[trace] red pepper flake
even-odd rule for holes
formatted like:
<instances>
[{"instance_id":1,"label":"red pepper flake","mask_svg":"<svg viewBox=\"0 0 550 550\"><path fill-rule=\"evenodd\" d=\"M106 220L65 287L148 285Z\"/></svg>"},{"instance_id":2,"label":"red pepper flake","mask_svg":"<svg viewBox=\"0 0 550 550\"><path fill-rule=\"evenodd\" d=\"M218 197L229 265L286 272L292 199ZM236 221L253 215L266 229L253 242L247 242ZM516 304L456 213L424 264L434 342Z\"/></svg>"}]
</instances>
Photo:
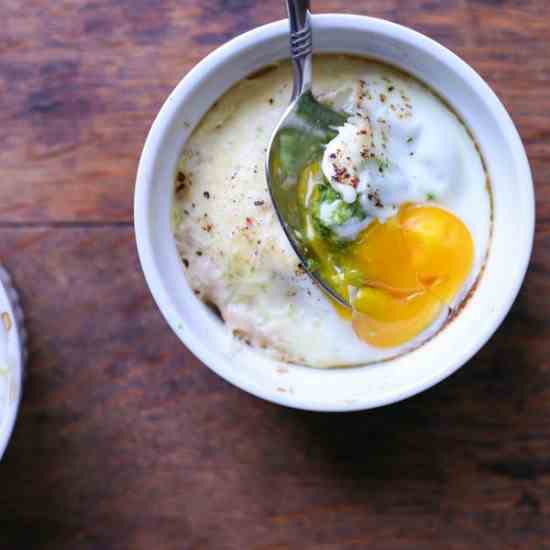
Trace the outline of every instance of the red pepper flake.
<instances>
[{"instance_id":1,"label":"red pepper flake","mask_svg":"<svg viewBox=\"0 0 550 550\"><path fill-rule=\"evenodd\" d=\"M254 222L253 218L247 217L245 221L246 221L246 225L248 226L252 226Z\"/></svg>"},{"instance_id":2,"label":"red pepper flake","mask_svg":"<svg viewBox=\"0 0 550 550\"><path fill-rule=\"evenodd\" d=\"M336 175L332 176L332 180L340 183L344 183L343 179L344 180L349 179L350 175L346 167L340 167L335 163L332 164L335 174Z\"/></svg>"},{"instance_id":3,"label":"red pepper flake","mask_svg":"<svg viewBox=\"0 0 550 550\"><path fill-rule=\"evenodd\" d=\"M367 196L369 200L369 201L373 202L374 206L378 208L382 208L383 207L383 203L381 201L377 191L372 192L374 193L369 193Z\"/></svg>"},{"instance_id":4,"label":"red pepper flake","mask_svg":"<svg viewBox=\"0 0 550 550\"><path fill-rule=\"evenodd\" d=\"M351 185L355 188L357 187L359 183L359 179L355 176L351 178Z\"/></svg>"}]
</instances>

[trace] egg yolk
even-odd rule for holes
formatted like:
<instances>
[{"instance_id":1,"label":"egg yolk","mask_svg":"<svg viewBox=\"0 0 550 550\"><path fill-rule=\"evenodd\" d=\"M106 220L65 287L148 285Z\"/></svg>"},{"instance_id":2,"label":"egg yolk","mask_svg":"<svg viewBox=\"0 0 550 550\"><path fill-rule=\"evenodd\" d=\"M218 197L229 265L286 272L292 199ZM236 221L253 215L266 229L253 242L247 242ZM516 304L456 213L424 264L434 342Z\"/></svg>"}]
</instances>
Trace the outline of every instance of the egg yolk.
<instances>
[{"instance_id":1,"label":"egg yolk","mask_svg":"<svg viewBox=\"0 0 550 550\"><path fill-rule=\"evenodd\" d=\"M383 223L373 222L360 236L350 252L365 276L365 286L359 289L352 302L353 310L352 321L355 332L364 341L378 347L391 347L400 345L412 339L428 327L437 317L445 305L449 305L463 286L472 267L474 247L470 233L462 221L449 211L434 205L403 205L397 214Z\"/></svg>"},{"instance_id":2,"label":"egg yolk","mask_svg":"<svg viewBox=\"0 0 550 550\"><path fill-rule=\"evenodd\" d=\"M332 300L335 309L342 318L351 321L355 332L362 340L376 347L395 347L410 341L432 324L444 308L450 304L463 287L473 265L474 247L471 235L464 223L450 211L433 204L403 204L395 215L382 222L375 220L364 229L352 243L337 246L325 238L316 227L315 221L309 206L318 199L320 170L316 163L304 170L299 182L298 193L307 250L316 261L318 274L347 301L353 306L351 310Z\"/></svg>"}]
</instances>

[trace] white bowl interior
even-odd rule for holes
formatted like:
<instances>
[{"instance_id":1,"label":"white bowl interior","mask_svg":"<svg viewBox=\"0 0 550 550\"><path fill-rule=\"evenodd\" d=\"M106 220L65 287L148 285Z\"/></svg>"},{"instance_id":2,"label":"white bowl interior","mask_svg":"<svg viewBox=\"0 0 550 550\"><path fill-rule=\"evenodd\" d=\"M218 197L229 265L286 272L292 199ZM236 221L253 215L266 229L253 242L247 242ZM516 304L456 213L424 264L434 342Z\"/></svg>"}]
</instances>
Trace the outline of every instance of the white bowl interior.
<instances>
[{"instance_id":1,"label":"white bowl interior","mask_svg":"<svg viewBox=\"0 0 550 550\"><path fill-rule=\"evenodd\" d=\"M140 163L135 202L136 233L141 262L150 288L165 317L183 342L207 365L227 380L256 395L285 405L314 410L335 411L365 409L397 401L429 387L455 371L487 341L507 313L521 285L531 251L534 221L534 202L531 176L524 150L513 124L498 99L476 73L448 50L420 34L389 22L357 16L325 15L314 17L315 52L342 52L372 57L399 67L419 78L446 99L467 124L480 146L492 183L494 203L494 235L485 272L475 293L459 316L435 338L417 350L392 361L370 367L323 370L281 364L232 341L223 325L196 298L188 286L176 250L169 223L174 172L184 144L193 128L216 99L241 78L277 59L287 57L287 23L283 21L268 25L241 36L214 52L187 75L169 97L151 129Z\"/></svg>"}]
</instances>

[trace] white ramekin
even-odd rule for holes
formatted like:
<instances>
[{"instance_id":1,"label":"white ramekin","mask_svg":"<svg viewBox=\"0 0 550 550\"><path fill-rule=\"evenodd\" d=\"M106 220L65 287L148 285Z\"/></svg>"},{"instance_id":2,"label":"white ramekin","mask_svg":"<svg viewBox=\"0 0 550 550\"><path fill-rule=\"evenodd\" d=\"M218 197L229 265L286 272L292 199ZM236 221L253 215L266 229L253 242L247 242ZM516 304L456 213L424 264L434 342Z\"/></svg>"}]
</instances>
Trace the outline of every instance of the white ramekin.
<instances>
[{"instance_id":1,"label":"white ramekin","mask_svg":"<svg viewBox=\"0 0 550 550\"><path fill-rule=\"evenodd\" d=\"M330 14L313 16L315 52L340 52L368 56L400 67L426 83L441 95L459 113L474 135L485 159L492 183L494 203L494 235L486 268L476 291L459 316L432 340L417 350L397 359L375 366L327 370L285 365L266 358L245 346L232 344L224 327L195 297L187 284L171 232L170 223L173 178L184 143L197 123L217 98L243 77L273 61L288 57L287 21L280 21L260 27L236 38L214 51L185 76L165 102L148 135L139 164L135 196L135 228L139 255L148 285L163 315L184 344L211 369L233 384L259 397L287 406L318 411L348 411L372 408L401 400L428 388L450 375L472 357L491 337L509 310L519 290L529 262L534 232L534 192L529 165L516 128L499 100L477 73L458 57L436 42L412 30L386 21L360 16Z\"/></svg>"}]
</instances>

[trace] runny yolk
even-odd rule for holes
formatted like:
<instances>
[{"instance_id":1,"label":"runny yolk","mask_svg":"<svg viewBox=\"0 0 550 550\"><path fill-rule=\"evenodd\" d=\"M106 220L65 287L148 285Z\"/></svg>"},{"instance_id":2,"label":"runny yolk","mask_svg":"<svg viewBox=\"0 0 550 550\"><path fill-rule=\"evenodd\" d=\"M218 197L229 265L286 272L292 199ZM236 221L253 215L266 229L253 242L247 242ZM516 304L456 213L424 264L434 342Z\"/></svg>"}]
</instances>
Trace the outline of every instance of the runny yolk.
<instances>
[{"instance_id":1,"label":"runny yolk","mask_svg":"<svg viewBox=\"0 0 550 550\"><path fill-rule=\"evenodd\" d=\"M446 305L450 305L462 288L472 268L474 251L473 241L469 231L462 221L451 212L434 204L403 204L397 214L383 222L373 221L349 246L333 247L318 232L308 206L318 189L316 185L320 172L319 165L313 164L304 171L299 182L298 196L302 208L304 231L309 248L319 264L318 272L343 298L351 303L352 310L332 301L339 316L351 321L356 334L364 341L376 347L394 347L410 341L433 323Z\"/></svg>"},{"instance_id":2,"label":"runny yolk","mask_svg":"<svg viewBox=\"0 0 550 550\"><path fill-rule=\"evenodd\" d=\"M373 222L359 237L356 243L346 253L346 260L361 271L365 279L365 285L358 289L352 300L353 309L352 322L356 334L367 343L379 347L391 347L400 345L412 339L434 322L444 306L450 304L464 284L472 268L474 248L470 233L462 221L449 211L434 205L409 205L402 206L398 213L383 223Z\"/></svg>"}]
</instances>

